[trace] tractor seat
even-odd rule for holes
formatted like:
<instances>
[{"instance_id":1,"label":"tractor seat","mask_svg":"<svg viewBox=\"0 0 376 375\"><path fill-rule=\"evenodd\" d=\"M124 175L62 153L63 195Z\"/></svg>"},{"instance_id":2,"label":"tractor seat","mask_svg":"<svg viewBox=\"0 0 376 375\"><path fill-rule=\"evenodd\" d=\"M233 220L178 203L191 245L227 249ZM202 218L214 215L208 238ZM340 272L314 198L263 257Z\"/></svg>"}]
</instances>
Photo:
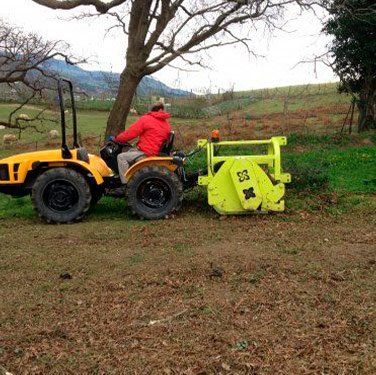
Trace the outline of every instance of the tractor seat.
<instances>
[{"instance_id":1,"label":"tractor seat","mask_svg":"<svg viewBox=\"0 0 376 375\"><path fill-rule=\"evenodd\" d=\"M170 156L171 152L172 152L175 135L174 131L171 131L169 135L169 136L168 140L164 141L159 152L159 156Z\"/></svg>"}]
</instances>

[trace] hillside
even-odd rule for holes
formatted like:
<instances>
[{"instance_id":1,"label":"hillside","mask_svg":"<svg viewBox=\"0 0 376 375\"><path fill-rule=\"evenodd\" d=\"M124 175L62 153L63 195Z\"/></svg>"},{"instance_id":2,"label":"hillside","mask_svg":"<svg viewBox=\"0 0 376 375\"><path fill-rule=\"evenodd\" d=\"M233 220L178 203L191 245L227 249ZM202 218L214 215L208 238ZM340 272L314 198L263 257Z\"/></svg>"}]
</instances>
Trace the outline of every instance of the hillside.
<instances>
[{"instance_id":1,"label":"hillside","mask_svg":"<svg viewBox=\"0 0 376 375\"><path fill-rule=\"evenodd\" d=\"M88 71L78 66L66 64L64 61L54 59L45 64L47 68L60 74L61 75L74 81L75 85L84 91L89 95L98 96L107 92L116 91L116 87L120 77L120 74L111 72L101 71ZM154 95L158 95L172 97L180 97L187 96L189 92L182 90L172 88L152 77L144 77L138 87L137 94L141 96Z\"/></svg>"}]
</instances>

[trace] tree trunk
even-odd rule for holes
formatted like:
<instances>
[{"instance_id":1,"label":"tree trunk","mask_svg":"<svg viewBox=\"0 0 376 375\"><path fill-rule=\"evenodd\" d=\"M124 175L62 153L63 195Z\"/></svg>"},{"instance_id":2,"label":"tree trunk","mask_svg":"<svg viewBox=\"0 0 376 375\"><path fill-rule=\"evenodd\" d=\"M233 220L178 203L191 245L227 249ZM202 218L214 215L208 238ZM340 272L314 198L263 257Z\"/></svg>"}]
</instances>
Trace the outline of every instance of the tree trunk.
<instances>
[{"instance_id":1,"label":"tree trunk","mask_svg":"<svg viewBox=\"0 0 376 375\"><path fill-rule=\"evenodd\" d=\"M131 74L129 70L125 68L120 77L120 82L117 96L108 118L106 132L106 137L112 135L117 135L125 129L125 124L131 107L132 101L141 78Z\"/></svg>"},{"instance_id":2,"label":"tree trunk","mask_svg":"<svg viewBox=\"0 0 376 375\"><path fill-rule=\"evenodd\" d=\"M376 113L375 109L376 105L376 83L372 79L366 80L364 86L361 91L359 101L357 105L359 111L358 124L358 132L369 130L376 127Z\"/></svg>"}]
</instances>

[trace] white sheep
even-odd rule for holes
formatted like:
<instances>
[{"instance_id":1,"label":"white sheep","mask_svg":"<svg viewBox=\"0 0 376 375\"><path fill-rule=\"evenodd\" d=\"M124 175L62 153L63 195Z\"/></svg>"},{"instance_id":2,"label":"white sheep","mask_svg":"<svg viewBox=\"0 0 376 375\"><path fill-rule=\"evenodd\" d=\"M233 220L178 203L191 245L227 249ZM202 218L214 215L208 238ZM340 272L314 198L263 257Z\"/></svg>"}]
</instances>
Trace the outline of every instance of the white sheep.
<instances>
[{"instance_id":1,"label":"white sheep","mask_svg":"<svg viewBox=\"0 0 376 375\"><path fill-rule=\"evenodd\" d=\"M3 137L3 143L6 144L10 144L16 141L17 141L17 137L13 134L5 134Z\"/></svg>"},{"instance_id":2,"label":"white sheep","mask_svg":"<svg viewBox=\"0 0 376 375\"><path fill-rule=\"evenodd\" d=\"M130 110L130 114L135 115L137 115L138 114L136 109L135 108L131 108Z\"/></svg>"},{"instance_id":3,"label":"white sheep","mask_svg":"<svg viewBox=\"0 0 376 375\"><path fill-rule=\"evenodd\" d=\"M22 120L26 120L26 121L30 120L30 117L26 114L21 114L17 116L17 119Z\"/></svg>"},{"instance_id":4,"label":"white sheep","mask_svg":"<svg viewBox=\"0 0 376 375\"><path fill-rule=\"evenodd\" d=\"M50 139L57 139L59 136L59 132L56 130L55 129L51 130L48 134Z\"/></svg>"}]
</instances>

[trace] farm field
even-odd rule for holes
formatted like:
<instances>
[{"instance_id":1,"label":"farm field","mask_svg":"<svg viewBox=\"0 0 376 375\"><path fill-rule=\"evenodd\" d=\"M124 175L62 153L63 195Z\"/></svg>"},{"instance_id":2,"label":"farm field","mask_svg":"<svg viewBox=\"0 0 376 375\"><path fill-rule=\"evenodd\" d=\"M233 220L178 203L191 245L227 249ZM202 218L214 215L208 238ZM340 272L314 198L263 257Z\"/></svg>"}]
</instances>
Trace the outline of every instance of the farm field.
<instances>
[{"instance_id":1,"label":"farm field","mask_svg":"<svg viewBox=\"0 0 376 375\"><path fill-rule=\"evenodd\" d=\"M335 216L326 212L299 210L281 215L237 217L221 220L215 215L199 208L196 200L186 203L177 218L151 224L131 219L124 211L124 205L114 206L101 202L99 209L105 210L111 207L115 212L109 217L100 212L81 224L48 227L34 219L1 220L1 245L0 362L12 373L117 373L122 374L169 373L295 373L352 373L373 374L375 369L375 318L374 314L375 288L375 203ZM72 279L60 278L68 272Z\"/></svg>"},{"instance_id":2,"label":"farm field","mask_svg":"<svg viewBox=\"0 0 376 375\"><path fill-rule=\"evenodd\" d=\"M186 194L181 211L168 220L149 222L137 220L127 209L125 199L103 198L83 222L70 225L45 225L36 217L29 198L13 199L0 194L0 375L2 367L14 374L277 374L374 374L376 370L376 319L375 315L376 285L376 231L376 138L374 133L339 134L348 108L348 98L335 94L335 85L307 86L234 93L234 100L251 96L256 99L243 107L230 105L229 111L203 118L174 118L172 122L177 132L177 145L189 151L198 138L207 137L213 127L219 128L224 139L260 138L283 134L288 136L288 145L282 149L283 168L294 176L287 191L285 212L281 214L220 217L207 206L205 191L198 188ZM79 110L79 123L82 140L92 152L98 152L107 116L107 111ZM58 141L48 139L47 134L24 132L20 141L10 145L0 144L0 157L37 148L58 147ZM198 154L188 165L188 169L205 168L204 156ZM0 104L0 116L5 116L14 108L12 104ZM37 107L27 107L24 112L35 112ZM0 141L9 130L0 130Z\"/></svg>"}]
</instances>

